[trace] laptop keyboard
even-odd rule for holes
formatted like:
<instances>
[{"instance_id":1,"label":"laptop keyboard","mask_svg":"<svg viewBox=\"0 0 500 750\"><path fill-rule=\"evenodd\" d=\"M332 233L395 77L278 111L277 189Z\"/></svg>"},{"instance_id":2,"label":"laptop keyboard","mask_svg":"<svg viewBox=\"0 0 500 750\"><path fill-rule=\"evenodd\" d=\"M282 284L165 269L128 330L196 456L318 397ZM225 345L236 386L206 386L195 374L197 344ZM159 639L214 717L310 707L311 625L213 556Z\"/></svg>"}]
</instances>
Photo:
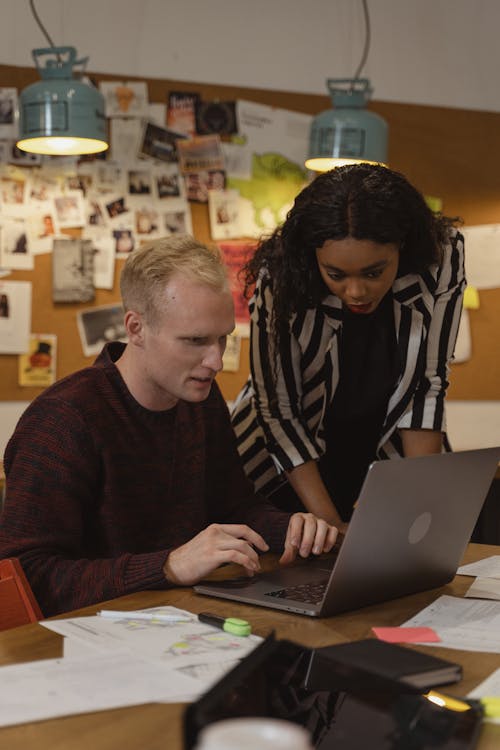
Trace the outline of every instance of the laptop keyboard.
<instances>
[{"instance_id":1,"label":"laptop keyboard","mask_svg":"<svg viewBox=\"0 0 500 750\"><path fill-rule=\"evenodd\" d=\"M326 580L322 582L306 583L269 592L265 595L279 598L283 598L313 604L319 604L323 599L328 581Z\"/></svg>"}]
</instances>

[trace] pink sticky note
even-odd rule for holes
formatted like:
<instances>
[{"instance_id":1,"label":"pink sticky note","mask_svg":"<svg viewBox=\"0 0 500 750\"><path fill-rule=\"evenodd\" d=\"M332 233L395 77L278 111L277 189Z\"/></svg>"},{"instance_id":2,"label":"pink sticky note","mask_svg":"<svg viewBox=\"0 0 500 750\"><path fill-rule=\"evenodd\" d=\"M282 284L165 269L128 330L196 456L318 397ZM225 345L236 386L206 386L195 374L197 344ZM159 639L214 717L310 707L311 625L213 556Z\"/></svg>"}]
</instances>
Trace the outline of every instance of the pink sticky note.
<instances>
[{"instance_id":1,"label":"pink sticky note","mask_svg":"<svg viewBox=\"0 0 500 750\"><path fill-rule=\"evenodd\" d=\"M441 640L435 631L429 627L373 627L372 630L378 638L384 641L393 643L429 642L438 642Z\"/></svg>"}]
</instances>

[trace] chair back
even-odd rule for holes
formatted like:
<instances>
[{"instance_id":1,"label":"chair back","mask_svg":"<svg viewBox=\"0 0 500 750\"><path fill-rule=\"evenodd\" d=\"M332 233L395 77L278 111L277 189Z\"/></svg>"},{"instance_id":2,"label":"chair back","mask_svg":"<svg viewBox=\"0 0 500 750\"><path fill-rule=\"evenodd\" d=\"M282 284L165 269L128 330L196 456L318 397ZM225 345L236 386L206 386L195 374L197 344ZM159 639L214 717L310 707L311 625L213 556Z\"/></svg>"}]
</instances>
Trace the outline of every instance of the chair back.
<instances>
[{"instance_id":1,"label":"chair back","mask_svg":"<svg viewBox=\"0 0 500 750\"><path fill-rule=\"evenodd\" d=\"M18 559L14 558L0 560L0 631L43 619L43 615L33 593Z\"/></svg>"}]
</instances>

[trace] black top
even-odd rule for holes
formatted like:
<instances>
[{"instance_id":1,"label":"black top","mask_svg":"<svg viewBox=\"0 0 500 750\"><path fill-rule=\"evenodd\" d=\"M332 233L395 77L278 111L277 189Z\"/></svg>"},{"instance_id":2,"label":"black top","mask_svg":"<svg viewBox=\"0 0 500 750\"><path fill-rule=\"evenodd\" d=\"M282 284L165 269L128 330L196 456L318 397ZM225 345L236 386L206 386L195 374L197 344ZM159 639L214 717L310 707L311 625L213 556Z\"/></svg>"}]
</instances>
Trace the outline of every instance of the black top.
<instances>
[{"instance_id":1,"label":"black top","mask_svg":"<svg viewBox=\"0 0 500 750\"><path fill-rule=\"evenodd\" d=\"M398 355L394 321L392 292L389 292L373 313L369 315L352 313L344 307L339 354L340 379L332 402L325 416L324 424L325 430L326 452L319 462L320 474L343 521L349 520L369 465L374 459L387 411L387 404L401 369Z\"/></svg>"}]
</instances>

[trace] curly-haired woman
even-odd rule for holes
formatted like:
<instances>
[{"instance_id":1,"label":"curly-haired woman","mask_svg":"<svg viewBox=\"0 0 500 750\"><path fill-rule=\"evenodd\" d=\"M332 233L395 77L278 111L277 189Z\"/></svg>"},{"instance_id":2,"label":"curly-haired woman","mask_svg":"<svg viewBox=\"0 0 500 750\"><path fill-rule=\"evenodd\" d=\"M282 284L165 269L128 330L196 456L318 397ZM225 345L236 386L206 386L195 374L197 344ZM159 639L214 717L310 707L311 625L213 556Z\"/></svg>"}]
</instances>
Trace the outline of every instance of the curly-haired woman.
<instances>
[{"instance_id":1,"label":"curly-haired woman","mask_svg":"<svg viewBox=\"0 0 500 750\"><path fill-rule=\"evenodd\" d=\"M236 400L232 420L245 470L257 488L285 509L304 508L345 530L369 465L374 460L437 453L448 449L444 404L449 364L453 354L459 324L465 280L462 236L454 227L454 220L432 213L420 192L402 175L380 165L360 164L342 167L320 175L299 194L283 225L261 243L246 269L247 289L256 284L251 302L251 377Z\"/></svg>"}]
</instances>

